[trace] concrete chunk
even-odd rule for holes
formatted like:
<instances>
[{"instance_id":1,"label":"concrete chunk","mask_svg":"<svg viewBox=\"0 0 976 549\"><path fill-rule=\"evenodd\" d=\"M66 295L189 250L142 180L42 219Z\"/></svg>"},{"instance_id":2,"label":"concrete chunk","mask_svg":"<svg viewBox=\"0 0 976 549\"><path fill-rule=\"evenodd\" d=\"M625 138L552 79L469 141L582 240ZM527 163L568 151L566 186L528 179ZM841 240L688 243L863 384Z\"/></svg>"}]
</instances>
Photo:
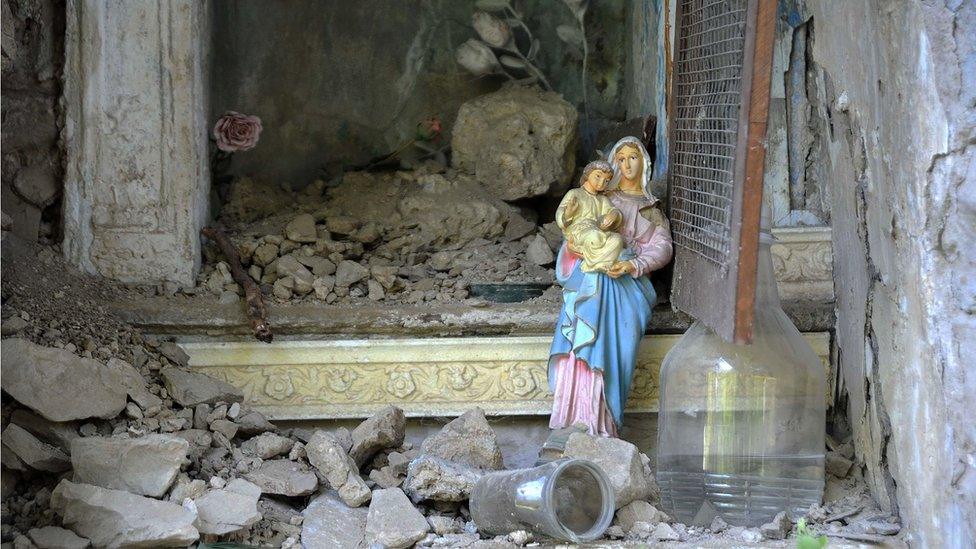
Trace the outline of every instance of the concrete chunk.
<instances>
[{"instance_id":1,"label":"concrete chunk","mask_svg":"<svg viewBox=\"0 0 976 549\"><path fill-rule=\"evenodd\" d=\"M366 521L366 543L371 544L378 543L390 549L400 549L410 547L425 536L430 530L430 525L425 518L411 503L404 492L399 487L374 491Z\"/></svg>"},{"instance_id":2,"label":"concrete chunk","mask_svg":"<svg viewBox=\"0 0 976 549\"><path fill-rule=\"evenodd\" d=\"M4 340L0 354L0 376L3 380L3 389L14 399L37 412L48 420L62 422L96 417L107 419L116 417L125 407L127 393L124 380L118 371L107 367L94 360L80 357L62 349L44 347L23 339L14 338Z\"/></svg>"},{"instance_id":3,"label":"concrete chunk","mask_svg":"<svg viewBox=\"0 0 976 549\"><path fill-rule=\"evenodd\" d=\"M161 373L166 388L172 398L183 407L192 407L202 403L212 404L219 401L228 402L243 402L243 393L238 389L225 382L200 373L186 371L175 368L165 368Z\"/></svg>"},{"instance_id":4,"label":"concrete chunk","mask_svg":"<svg viewBox=\"0 0 976 549\"><path fill-rule=\"evenodd\" d=\"M368 511L366 508L351 508L344 504L334 492L328 491L314 499L302 513L303 518L301 538L302 546L309 549L316 548L350 548L354 549L364 545L365 534Z\"/></svg>"},{"instance_id":5,"label":"concrete chunk","mask_svg":"<svg viewBox=\"0 0 976 549\"><path fill-rule=\"evenodd\" d=\"M323 474L332 488L337 490L339 496L349 507L357 507L370 500L371 492L359 474L359 468L353 459L348 456L335 436L324 431L316 431L305 446L305 449L309 462Z\"/></svg>"},{"instance_id":6,"label":"concrete chunk","mask_svg":"<svg viewBox=\"0 0 976 549\"><path fill-rule=\"evenodd\" d=\"M62 480L51 495L51 508L63 518L63 524L75 533L88 538L95 547L184 547L195 542L200 536L193 524L196 518L196 513L181 506L116 490Z\"/></svg>"},{"instance_id":7,"label":"concrete chunk","mask_svg":"<svg viewBox=\"0 0 976 549\"><path fill-rule=\"evenodd\" d=\"M78 438L73 441L71 451L71 462L74 469L74 479L79 482L116 490L123 490L136 494L153 497L162 497L173 483L187 455L189 443L181 437L162 434L156 434L134 439L99 437Z\"/></svg>"},{"instance_id":8,"label":"concrete chunk","mask_svg":"<svg viewBox=\"0 0 976 549\"><path fill-rule=\"evenodd\" d=\"M39 471L56 472L64 471L72 467L68 458L60 449L40 441L27 431L15 424L10 423L2 434L3 445L14 453L26 466Z\"/></svg>"}]
</instances>

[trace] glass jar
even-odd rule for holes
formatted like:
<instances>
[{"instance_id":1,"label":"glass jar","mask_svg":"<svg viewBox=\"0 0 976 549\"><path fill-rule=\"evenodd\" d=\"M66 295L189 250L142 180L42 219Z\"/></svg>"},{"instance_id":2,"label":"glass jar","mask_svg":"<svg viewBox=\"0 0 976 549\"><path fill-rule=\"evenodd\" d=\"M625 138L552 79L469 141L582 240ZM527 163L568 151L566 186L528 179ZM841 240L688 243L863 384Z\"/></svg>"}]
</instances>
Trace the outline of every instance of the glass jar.
<instances>
[{"instance_id":1,"label":"glass jar","mask_svg":"<svg viewBox=\"0 0 976 549\"><path fill-rule=\"evenodd\" d=\"M707 525L719 514L729 525L758 526L770 521L778 512L786 510L796 519L812 505L821 503L824 483L825 415L825 366L781 308L772 266L770 233L763 231L760 240L754 336L752 345L731 344L697 321L668 353L661 367L657 476L664 509L682 523Z\"/></svg>"}]
</instances>

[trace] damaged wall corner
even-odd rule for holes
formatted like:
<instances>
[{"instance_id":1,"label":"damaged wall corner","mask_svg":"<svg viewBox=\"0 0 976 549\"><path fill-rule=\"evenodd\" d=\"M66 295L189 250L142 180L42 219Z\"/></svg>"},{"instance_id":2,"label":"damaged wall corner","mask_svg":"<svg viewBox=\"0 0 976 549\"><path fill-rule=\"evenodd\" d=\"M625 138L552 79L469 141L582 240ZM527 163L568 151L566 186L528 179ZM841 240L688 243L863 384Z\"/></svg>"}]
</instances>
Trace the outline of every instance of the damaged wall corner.
<instances>
[{"instance_id":1,"label":"damaged wall corner","mask_svg":"<svg viewBox=\"0 0 976 549\"><path fill-rule=\"evenodd\" d=\"M976 32L976 5L970 2L924 2L898 5L866 1L840 3L810 0L805 3L817 27L812 54L813 76L819 87L812 112L824 129L820 153L811 167L829 181L830 214L833 228L838 360L858 454L875 497L882 506L900 515L911 545L923 547L963 547L976 536L976 425L969 416L976 405L976 376L971 365L976 343L976 244L972 237L976 221L976 46L971 38Z\"/></svg>"}]
</instances>

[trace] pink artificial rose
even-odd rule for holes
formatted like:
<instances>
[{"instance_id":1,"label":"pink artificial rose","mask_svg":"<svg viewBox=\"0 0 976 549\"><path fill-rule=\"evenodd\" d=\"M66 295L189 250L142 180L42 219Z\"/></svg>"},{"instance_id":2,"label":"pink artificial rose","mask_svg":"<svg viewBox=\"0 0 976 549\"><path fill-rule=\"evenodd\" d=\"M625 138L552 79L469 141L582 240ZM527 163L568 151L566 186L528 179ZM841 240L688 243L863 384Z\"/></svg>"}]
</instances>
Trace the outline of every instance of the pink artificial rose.
<instances>
[{"instance_id":1,"label":"pink artificial rose","mask_svg":"<svg viewBox=\"0 0 976 549\"><path fill-rule=\"evenodd\" d=\"M246 115L233 111L227 111L216 123L213 130L213 136L219 149L226 152L246 151L256 147L263 126L258 116Z\"/></svg>"}]
</instances>

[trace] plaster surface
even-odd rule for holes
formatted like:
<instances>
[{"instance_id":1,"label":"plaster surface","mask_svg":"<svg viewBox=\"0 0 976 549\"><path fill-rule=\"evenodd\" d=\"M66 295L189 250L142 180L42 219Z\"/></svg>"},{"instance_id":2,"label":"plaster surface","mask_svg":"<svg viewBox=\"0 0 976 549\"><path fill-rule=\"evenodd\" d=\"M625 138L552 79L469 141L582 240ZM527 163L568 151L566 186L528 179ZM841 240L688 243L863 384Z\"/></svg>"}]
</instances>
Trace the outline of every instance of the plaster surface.
<instances>
[{"instance_id":1,"label":"plaster surface","mask_svg":"<svg viewBox=\"0 0 976 549\"><path fill-rule=\"evenodd\" d=\"M883 509L899 512L912 545L920 547L968 547L976 537L976 424L970 415L976 406L976 375L971 358L976 350L976 239L976 52L976 2L932 1L901 3L866 0L841 2L807 1L816 28L812 54L824 126L822 168L829 178L834 250L834 276L837 305L837 358L859 459L866 465L866 479Z\"/></svg>"}]
</instances>

